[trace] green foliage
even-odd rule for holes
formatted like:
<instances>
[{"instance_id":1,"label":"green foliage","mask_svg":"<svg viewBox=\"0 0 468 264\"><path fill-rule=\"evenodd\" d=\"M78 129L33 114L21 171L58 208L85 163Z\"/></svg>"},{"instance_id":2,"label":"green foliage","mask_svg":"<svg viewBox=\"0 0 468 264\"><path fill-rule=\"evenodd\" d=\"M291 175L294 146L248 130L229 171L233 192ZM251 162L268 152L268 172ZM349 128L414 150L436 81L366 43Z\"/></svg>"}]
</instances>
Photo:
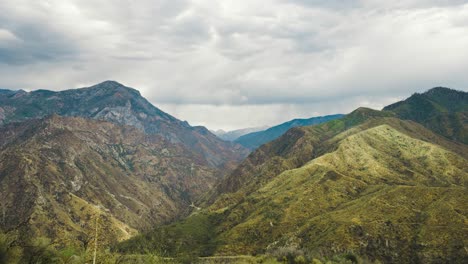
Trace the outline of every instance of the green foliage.
<instances>
[{"instance_id":1,"label":"green foliage","mask_svg":"<svg viewBox=\"0 0 468 264\"><path fill-rule=\"evenodd\" d=\"M219 228L223 232L219 235L220 243L217 252L224 254L261 253L270 245L274 244L279 248L289 244L289 239L296 239L302 248L321 250L319 256L337 255L336 262L350 263L356 260L351 256L338 256L342 252L355 251L373 260L382 259L389 261L408 261L413 255L420 254L427 260L435 256L460 259L463 254L456 242L462 240L463 218L468 209L466 195L462 195L468 176L466 169L467 146L456 144L436 135L418 124L393 118L392 113L358 109L347 117L317 126L294 129L285 137L264 146L250 156L239 171L229 176L228 183L233 178L240 179L236 192L224 195L213 206L213 211L222 210L224 217ZM309 158L308 162L293 162L294 158L312 156L306 152L318 156ZM360 124L346 129L348 124ZM421 228L412 229L415 224Z\"/></svg>"},{"instance_id":2,"label":"green foliage","mask_svg":"<svg viewBox=\"0 0 468 264\"><path fill-rule=\"evenodd\" d=\"M0 232L0 263L18 263L21 252L21 249L14 245L17 239L16 235L8 234Z\"/></svg>"},{"instance_id":3,"label":"green foliage","mask_svg":"<svg viewBox=\"0 0 468 264\"><path fill-rule=\"evenodd\" d=\"M404 121L391 117L393 113L359 109L345 118L316 126L291 130L287 136L262 147L250 157L237 172L227 178L227 182L238 184L234 192L225 194L205 212L193 215L181 222L157 229L151 236L141 240L130 240L134 247L139 244L149 252L160 252L183 259L202 255L203 249L199 244L214 242L213 250L204 251L210 254L263 254L268 247L270 255L278 261L286 263L320 262L327 263L369 263L357 254L364 256L372 261L383 260L388 262L409 261L416 256L421 256L420 260L429 260L434 256L443 256L456 262L463 257L462 247L456 241L463 241L463 216L468 210L466 197L463 193L468 177L465 167L467 149L436 135L423 127L413 122ZM208 240L195 230L206 230L207 226L213 232ZM137 252L134 248L128 247L129 252ZM292 239L297 246L290 247Z\"/></svg>"},{"instance_id":4,"label":"green foliage","mask_svg":"<svg viewBox=\"0 0 468 264\"><path fill-rule=\"evenodd\" d=\"M34 238L28 243L23 247L23 252L21 262L30 263L44 264L53 263L58 263L58 254L51 244L50 239L42 237L37 237L39 238Z\"/></svg>"},{"instance_id":5,"label":"green foliage","mask_svg":"<svg viewBox=\"0 0 468 264\"><path fill-rule=\"evenodd\" d=\"M62 264L66 263L71 264L80 264L85 262L85 254L73 248L66 248L58 250L51 244L49 239L42 237L34 238L30 240L20 240L16 234L10 234L0 233L0 263L7 263L11 264L16 263L53 264Z\"/></svg>"},{"instance_id":6,"label":"green foliage","mask_svg":"<svg viewBox=\"0 0 468 264\"><path fill-rule=\"evenodd\" d=\"M195 252L189 251L179 252L175 257L174 260L176 263L187 264L198 263L199 261L199 259Z\"/></svg>"},{"instance_id":7,"label":"green foliage","mask_svg":"<svg viewBox=\"0 0 468 264\"><path fill-rule=\"evenodd\" d=\"M48 238L41 237L29 239L23 238L20 239L16 234L6 234L0 232L0 264L23 264L27 263L36 264L80 264L92 262L92 251L84 251L76 248L70 247L59 249L55 245L51 244ZM108 250L100 249L97 255L97 263L102 264L113 264L118 263L122 264L129 263L139 263L143 264L150 263L170 263L167 261L163 261L161 258L150 255L138 256L123 256L119 254L113 253Z\"/></svg>"},{"instance_id":8,"label":"green foliage","mask_svg":"<svg viewBox=\"0 0 468 264\"><path fill-rule=\"evenodd\" d=\"M307 261L302 250L296 248L296 247L292 246L289 246L285 247L280 247L275 249L268 252L268 255L272 256L278 260L279 261L283 263L293 264L306 263Z\"/></svg>"},{"instance_id":9,"label":"green foliage","mask_svg":"<svg viewBox=\"0 0 468 264\"><path fill-rule=\"evenodd\" d=\"M394 117L403 117L416 121L449 138L463 139L466 124L465 103L448 106L453 96L443 97L438 95L418 95L407 102L398 103L384 111L359 108L343 118L315 126L291 129L282 137L259 148L232 174L221 183L213 199L218 199L208 208L196 213L181 221L158 227L152 231L115 245L112 251L99 250L98 258L101 263L156 263L170 261L177 263L337 263L349 264L377 262L381 260L386 263L409 262L438 262L461 263L466 259L466 217L468 211L466 191L468 179L466 167L468 149L466 145L450 141L411 121L403 121ZM46 239L38 238L16 253L24 262L49 263L66 263L76 261L89 261L89 254L68 248L60 250L54 249ZM11 261L15 256L10 238L0 238L0 259ZM223 256L203 257L223 254L228 255L250 254L256 257ZM140 165L137 161L132 168L137 170ZM113 174L110 166L105 174ZM257 256L267 252L269 256ZM121 156L127 153L119 150Z\"/></svg>"},{"instance_id":10,"label":"green foliage","mask_svg":"<svg viewBox=\"0 0 468 264\"><path fill-rule=\"evenodd\" d=\"M183 262L192 261L200 256L209 256L213 254L217 246L215 230L216 215L204 213L198 213L192 215L184 220L171 225L161 226L146 234L137 236L131 239L118 244L114 248L115 251L123 253L141 253L139 254L151 253L162 256L174 257Z\"/></svg>"},{"instance_id":11,"label":"green foliage","mask_svg":"<svg viewBox=\"0 0 468 264\"><path fill-rule=\"evenodd\" d=\"M458 91L446 88L438 87L421 94L415 94L403 101L385 107L384 110L391 111L395 113L399 118L412 120L421 124L435 132L453 140L468 144L468 93L462 91Z\"/></svg>"},{"instance_id":12,"label":"green foliage","mask_svg":"<svg viewBox=\"0 0 468 264\"><path fill-rule=\"evenodd\" d=\"M84 258L84 252L83 252L71 247L68 247L61 250L59 250L55 253L56 255L56 260L60 263L78 263L84 261L83 256Z\"/></svg>"},{"instance_id":13,"label":"green foliage","mask_svg":"<svg viewBox=\"0 0 468 264\"><path fill-rule=\"evenodd\" d=\"M306 258L302 255L298 255L300 256L296 256L294 259L294 263L301 264L307 263L307 262Z\"/></svg>"}]
</instances>

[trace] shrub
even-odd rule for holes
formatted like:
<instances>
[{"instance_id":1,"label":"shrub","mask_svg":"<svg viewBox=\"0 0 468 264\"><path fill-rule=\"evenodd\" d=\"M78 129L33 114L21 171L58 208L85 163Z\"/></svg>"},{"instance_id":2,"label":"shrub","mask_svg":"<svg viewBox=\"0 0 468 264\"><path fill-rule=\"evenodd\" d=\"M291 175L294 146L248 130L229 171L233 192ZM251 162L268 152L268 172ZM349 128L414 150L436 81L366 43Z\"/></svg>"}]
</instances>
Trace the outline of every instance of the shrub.
<instances>
[{"instance_id":1,"label":"shrub","mask_svg":"<svg viewBox=\"0 0 468 264\"><path fill-rule=\"evenodd\" d=\"M39 237L32 240L24 247L23 251L22 262L29 263L45 264L48 263L57 263L57 253L51 245L51 243L49 239L43 237Z\"/></svg>"},{"instance_id":2,"label":"shrub","mask_svg":"<svg viewBox=\"0 0 468 264\"><path fill-rule=\"evenodd\" d=\"M307 263L307 262L306 258L302 255L300 255L294 258L294 263L301 264Z\"/></svg>"},{"instance_id":3,"label":"shrub","mask_svg":"<svg viewBox=\"0 0 468 264\"><path fill-rule=\"evenodd\" d=\"M268 254L274 257L279 261L292 264L297 263L306 263L307 261L305 257L304 258L304 253L303 251L292 246L286 246L284 247L280 247L270 251ZM296 260L301 261L303 262L296 262Z\"/></svg>"}]
</instances>

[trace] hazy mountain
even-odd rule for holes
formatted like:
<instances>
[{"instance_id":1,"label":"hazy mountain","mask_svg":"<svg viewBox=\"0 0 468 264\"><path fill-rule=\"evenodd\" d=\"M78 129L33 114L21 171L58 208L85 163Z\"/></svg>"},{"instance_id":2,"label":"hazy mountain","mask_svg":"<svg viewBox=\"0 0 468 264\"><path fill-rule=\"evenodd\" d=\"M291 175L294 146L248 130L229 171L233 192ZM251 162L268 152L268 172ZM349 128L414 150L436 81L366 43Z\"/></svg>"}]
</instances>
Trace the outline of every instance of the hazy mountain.
<instances>
[{"instance_id":1,"label":"hazy mountain","mask_svg":"<svg viewBox=\"0 0 468 264\"><path fill-rule=\"evenodd\" d=\"M102 226L101 242L109 243L135 235L137 231L148 230L156 224L166 222L182 215L190 209L189 205L214 184L219 172L208 165L202 155L179 144L174 144L159 135L148 135L133 127L117 125L109 122L79 118L53 116L45 119L8 124L0 128L0 206L5 212L5 218L2 226L2 230L19 230L24 238L43 236L53 238L55 242L83 246L91 238L95 218L100 215Z\"/></svg>"},{"instance_id":2,"label":"hazy mountain","mask_svg":"<svg viewBox=\"0 0 468 264\"><path fill-rule=\"evenodd\" d=\"M318 124L342 117L344 115L338 114L336 115L332 115L320 117L315 117L307 119L295 119L267 129L262 131L253 132L239 137L234 142L238 143L250 149L254 149L262 145L279 137L291 128L301 126L306 126L311 125Z\"/></svg>"},{"instance_id":3,"label":"hazy mountain","mask_svg":"<svg viewBox=\"0 0 468 264\"><path fill-rule=\"evenodd\" d=\"M213 132L215 135L224 140L229 141L234 141L241 136L254 132L260 131L264 130L268 128L266 125L262 127L247 128L229 131L219 130Z\"/></svg>"},{"instance_id":4,"label":"hazy mountain","mask_svg":"<svg viewBox=\"0 0 468 264\"><path fill-rule=\"evenodd\" d=\"M54 113L63 116L75 116L110 121L115 123L133 126L149 134L157 134L163 136L173 143L179 143L201 154L212 167L229 167L246 156L248 152L240 146L221 140L203 127L192 127L186 122L181 121L155 107L139 94L137 90L122 85L114 81L106 81L91 87L56 92L45 90L40 90L29 92L4 90L0 94L0 124L15 122L44 117Z\"/></svg>"},{"instance_id":5,"label":"hazy mountain","mask_svg":"<svg viewBox=\"0 0 468 264\"><path fill-rule=\"evenodd\" d=\"M467 194L468 172L468 146L440 135L413 121L399 119L397 113L360 108L341 118L317 125L293 128L277 139L258 148L218 185L215 192L208 195L205 208L179 223L156 229L144 236L139 236L120 245L118 249L124 252L138 252L143 249L158 252L159 243L151 244L144 241L154 241L154 237L163 238L164 250L174 254L187 249L194 250L200 255L218 255L255 254L282 252L307 254L321 257L347 254L385 263L463 263L467 256L465 248L467 234L468 198ZM186 246L178 247L171 241L183 241ZM197 233L193 226L201 227L206 233ZM420 110L416 107L407 114L412 115Z\"/></svg>"}]
</instances>

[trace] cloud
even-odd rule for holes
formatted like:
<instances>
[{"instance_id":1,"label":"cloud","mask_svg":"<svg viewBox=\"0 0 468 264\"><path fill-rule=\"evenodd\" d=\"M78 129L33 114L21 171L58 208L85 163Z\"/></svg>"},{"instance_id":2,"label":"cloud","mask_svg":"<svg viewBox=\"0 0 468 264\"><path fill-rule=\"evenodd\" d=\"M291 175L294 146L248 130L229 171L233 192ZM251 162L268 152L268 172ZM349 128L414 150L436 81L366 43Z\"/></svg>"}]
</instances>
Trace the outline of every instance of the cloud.
<instances>
[{"instance_id":1,"label":"cloud","mask_svg":"<svg viewBox=\"0 0 468 264\"><path fill-rule=\"evenodd\" d=\"M256 127L266 125L275 125L297 118L309 118L315 116L329 115L339 113L350 113L349 104L377 109L384 105L388 105L401 99L397 97L387 97L383 98L379 97L357 96L350 98L341 98L329 101L317 101L313 103L301 104L290 104L286 103L270 104L232 105L190 104L158 104L161 108L166 110L182 120L188 120L191 125L196 124L211 127L214 120L218 126L226 130L233 130L240 127Z\"/></svg>"},{"instance_id":2,"label":"cloud","mask_svg":"<svg viewBox=\"0 0 468 264\"><path fill-rule=\"evenodd\" d=\"M151 101L164 110L193 124L203 124L213 128L235 128L277 123L292 118L334 113L346 113L359 106L369 104L377 109L397 99L438 85L467 90L468 50L468 5L465 1L421 0L397 1L369 0L354 1L286 0L217 1L199 0L119 1L63 0L36 1L4 0L0 5L0 87L31 89L44 88L58 90L91 85L107 79L113 79L138 89Z\"/></svg>"}]
</instances>

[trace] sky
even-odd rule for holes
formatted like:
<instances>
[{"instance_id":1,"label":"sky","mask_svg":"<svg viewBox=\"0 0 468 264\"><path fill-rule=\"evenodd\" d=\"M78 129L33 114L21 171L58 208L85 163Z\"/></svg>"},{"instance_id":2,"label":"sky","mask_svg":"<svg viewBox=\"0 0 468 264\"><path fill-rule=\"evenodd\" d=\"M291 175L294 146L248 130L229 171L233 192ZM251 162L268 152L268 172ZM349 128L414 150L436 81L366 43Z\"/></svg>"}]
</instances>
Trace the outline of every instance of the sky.
<instances>
[{"instance_id":1,"label":"sky","mask_svg":"<svg viewBox=\"0 0 468 264\"><path fill-rule=\"evenodd\" d=\"M0 88L32 90L39 89L60 90L89 86L107 80L114 80L136 89L158 108L193 125L204 125L211 129L233 129L277 124L292 119L339 113L347 113L360 106L376 109L439 85L464 91L468 91L468 1L430 0L349 0L345 1L327 0L161 0L157 1L141 0L0 0Z\"/></svg>"}]
</instances>

